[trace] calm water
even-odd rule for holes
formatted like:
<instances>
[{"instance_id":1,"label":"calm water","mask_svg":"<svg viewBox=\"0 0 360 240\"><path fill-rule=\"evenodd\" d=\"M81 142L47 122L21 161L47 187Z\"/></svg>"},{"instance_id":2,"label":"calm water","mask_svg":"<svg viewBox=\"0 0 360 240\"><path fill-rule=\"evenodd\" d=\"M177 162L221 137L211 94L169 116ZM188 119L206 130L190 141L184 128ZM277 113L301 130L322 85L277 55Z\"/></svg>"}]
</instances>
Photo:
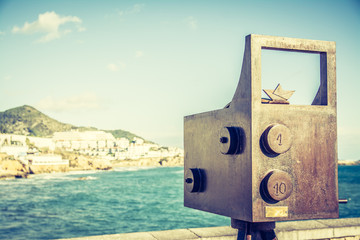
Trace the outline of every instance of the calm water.
<instances>
[{"instance_id":1,"label":"calm water","mask_svg":"<svg viewBox=\"0 0 360 240\"><path fill-rule=\"evenodd\" d=\"M0 239L52 239L143 231L150 231L183 228L222 226L231 224L229 218L190 209L183 207L183 171L181 167L171 168L126 168L113 171L75 172L63 174L48 174L36 175L31 179L21 179L0 181ZM339 192L340 198L351 198L349 204L340 206L340 217L360 217L360 166L339 166ZM88 180L77 180L85 176Z\"/></svg>"}]
</instances>

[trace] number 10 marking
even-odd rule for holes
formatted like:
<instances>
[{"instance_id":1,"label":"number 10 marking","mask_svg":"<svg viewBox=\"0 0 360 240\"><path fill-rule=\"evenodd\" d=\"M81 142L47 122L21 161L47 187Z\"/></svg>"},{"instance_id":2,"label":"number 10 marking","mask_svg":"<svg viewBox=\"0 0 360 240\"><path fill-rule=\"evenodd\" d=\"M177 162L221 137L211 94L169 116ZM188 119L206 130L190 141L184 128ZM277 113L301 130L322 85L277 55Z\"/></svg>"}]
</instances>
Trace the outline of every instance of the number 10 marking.
<instances>
[{"instance_id":1,"label":"number 10 marking","mask_svg":"<svg viewBox=\"0 0 360 240\"><path fill-rule=\"evenodd\" d=\"M280 194L285 194L286 192L286 188L287 188L285 183L283 182L280 183L280 185L277 181L273 188L275 189L275 195L278 196Z\"/></svg>"}]
</instances>

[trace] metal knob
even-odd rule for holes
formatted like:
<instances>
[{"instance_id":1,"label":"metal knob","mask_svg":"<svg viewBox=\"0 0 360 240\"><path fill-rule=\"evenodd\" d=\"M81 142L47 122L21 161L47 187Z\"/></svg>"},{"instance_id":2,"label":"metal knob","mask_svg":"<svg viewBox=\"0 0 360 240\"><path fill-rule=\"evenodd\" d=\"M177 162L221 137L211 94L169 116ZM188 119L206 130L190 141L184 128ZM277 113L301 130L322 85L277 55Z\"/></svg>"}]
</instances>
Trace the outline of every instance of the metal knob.
<instances>
[{"instance_id":1,"label":"metal knob","mask_svg":"<svg viewBox=\"0 0 360 240\"><path fill-rule=\"evenodd\" d=\"M286 172L278 170L274 170L267 174L267 175L262 181L261 186L260 186L263 199L272 203L274 203L287 199L291 194L293 190L292 177Z\"/></svg>"},{"instance_id":2,"label":"metal knob","mask_svg":"<svg viewBox=\"0 0 360 240\"><path fill-rule=\"evenodd\" d=\"M292 135L290 129L284 125L280 124L274 124L266 129L263 134L262 138L262 142L264 147L267 152L271 153L280 154L284 153L289 150L292 144Z\"/></svg>"},{"instance_id":3,"label":"metal knob","mask_svg":"<svg viewBox=\"0 0 360 240\"><path fill-rule=\"evenodd\" d=\"M203 182L201 173L200 169L196 168L191 168L186 170L184 175L185 181L185 189L189 192L199 192L202 190Z\"/></svg>"},{"instance_id":4,"label":"metal knob","mask_svg":"<svg viewBox=\"0 0 360 240\"><path fill-rule=\"evenodd\" d=\"M240 129L236 127L223 127L220 131L219 141L220 145L220 149L221 153L226 154L236 154L240 153L242 149L241 148L242 144L241 143Z\"/></svg>"}]
</instances>

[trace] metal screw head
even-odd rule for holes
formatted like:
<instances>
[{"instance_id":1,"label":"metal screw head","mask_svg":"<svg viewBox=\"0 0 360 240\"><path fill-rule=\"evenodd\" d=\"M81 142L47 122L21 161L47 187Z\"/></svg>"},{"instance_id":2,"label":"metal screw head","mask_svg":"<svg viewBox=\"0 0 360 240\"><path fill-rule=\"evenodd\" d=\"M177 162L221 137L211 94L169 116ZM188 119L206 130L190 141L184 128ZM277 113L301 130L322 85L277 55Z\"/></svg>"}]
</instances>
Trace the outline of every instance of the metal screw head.
<instances>
[{"instance_id":1,"label":"metal screw head","mask_svg":"<svg viewBox=\"0 0 360 240\"><path fill-rule=\"evenodd\" d=\"M189 184L193 183L193 179L191 178L186 178L185 181L188 185Z\"/></svg>"},{"instance_id":2,"label":"metal screw head","mask_svg":"<svg viewBox=\"0 0 360 240\"><path fill-rule=\"evenodd\" d=\"M220 137L220 143L227 143L228 142L228 138L226 137Z\"/></svg>"}]
</instances>

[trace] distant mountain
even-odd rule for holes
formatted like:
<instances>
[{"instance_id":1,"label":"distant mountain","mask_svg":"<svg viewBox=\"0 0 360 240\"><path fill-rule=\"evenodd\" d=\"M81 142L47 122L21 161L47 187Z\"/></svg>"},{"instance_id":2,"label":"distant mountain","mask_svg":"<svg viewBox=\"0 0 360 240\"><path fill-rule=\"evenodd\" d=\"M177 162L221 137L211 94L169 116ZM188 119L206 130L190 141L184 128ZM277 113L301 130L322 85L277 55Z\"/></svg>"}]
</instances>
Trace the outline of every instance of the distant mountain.
<instances>
[{"instance_id":1,"label":"distant mountain","mask_svg":"<svg viewBox=\"0 0 360 240\"><path fill-rule=\"evenodd\" d=\"M52 137L54 132L58 132L74 130L83 131L95 131L100 129L92 127L79 127L69 124L62 123L42 113L33 107L26 105L14 108L0 113L0 133L4 133L13 134L33 136L40 137ZM124 137L130 140L132 140L134 137L143 138L132 133L127 131L121 130L101 130L110 133L116 138Z\"/></svg>"}]
</instances>

